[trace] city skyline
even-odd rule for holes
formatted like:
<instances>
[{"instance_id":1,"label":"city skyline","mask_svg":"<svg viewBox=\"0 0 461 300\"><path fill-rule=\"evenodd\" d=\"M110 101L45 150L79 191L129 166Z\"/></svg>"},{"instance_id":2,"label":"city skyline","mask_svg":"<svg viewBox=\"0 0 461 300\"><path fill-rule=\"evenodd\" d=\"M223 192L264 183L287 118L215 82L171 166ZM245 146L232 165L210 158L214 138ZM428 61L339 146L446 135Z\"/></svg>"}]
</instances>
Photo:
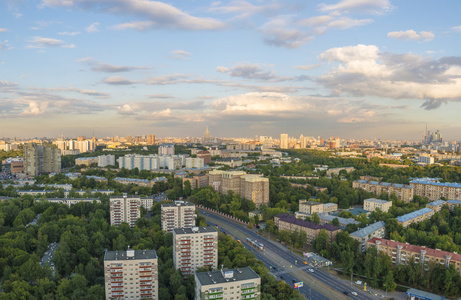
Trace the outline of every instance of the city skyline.
<instances>
[{"instance_id":1,"label":"city skyline","mask_svg":"<svg viewBox=\"0 0 461 300\"><path fill-rule=\"evenodd\" d=\"M420 140L427 123L432 132L440 130L445 140L460 140L461 122L456 114L461 108L461 58L456 43L461 37L461 23L456 13L461 7L458 1L445 1L444 5L428 0L418 1L418 5L401 1L379 0L328 0L316 2L292 1L209 1L168 3L144 0L39 0L35 1L6 1L0 4L3 14L0 26L0 133L2 137L66 136L95 135L99 137L116 135L201 136L208 125L211 136L226 137L264 135L279 138L280 134L351 138Z\"/></svg>"}]
</instances>

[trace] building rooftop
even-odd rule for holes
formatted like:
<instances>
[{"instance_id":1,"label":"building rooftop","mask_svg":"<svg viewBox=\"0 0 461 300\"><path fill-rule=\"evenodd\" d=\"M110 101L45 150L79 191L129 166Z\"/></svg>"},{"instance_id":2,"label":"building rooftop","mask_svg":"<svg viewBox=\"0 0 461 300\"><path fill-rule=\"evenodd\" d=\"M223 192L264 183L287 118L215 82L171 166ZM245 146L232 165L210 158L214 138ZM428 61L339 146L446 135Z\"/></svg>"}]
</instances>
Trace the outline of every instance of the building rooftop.
<instances>
[{"instance_id":1,"label":"building rooftop","mask_svg":"<svg viewBox=\"0 0 461 300\"><path fill-rule=\"evenodd\" d=\"M414 187L409 185L393 183L384 182L374 181L360 180L356 180L356 182L361 183L367 184L384 186L402 188L413 189Z\"/></svg>"},{"instance_id":2,"label":"building rooftop","mask_svg":"<svg viewBox=\"0 0 461 300\"><path fill-rule=\"evenodd\" d=\"M410 181L410 184L415 183L431 185L444 187L448 187L461 188L461 183L443 183L431 180L423 179L417 179Z\"/></svg>"},{"instance_id":3,"label":"building rooftop","mask_svg":"<svg viewBox=\"0 0 461 300\"><path fill-rule=\"evenodd\" d=\"M371 234L385 227L385 223L382 221L380 221L358 230L349 235L357 238L366 238Z\"/></svg>"},{"instance_id":4,"label":"building rooftop","mask_svg":"<svg viewBox=\"0 0 461 300\"><path fill-rule=\"evenodd\" d=\"M310 200L308 201L304 200L300 200L299 203L299 204L306 205L311 205L309 206L316 205L322 205L324 204L318 201L314 201Z\"/></svg>"},{"instance_id":5,"label":"building rooftop","mask_svg":"<svg viewBox=\"0 0 461 300\"><path fill-rule=\"evenodd\" d=\"M461 204L461 201L459 200L448 200L447 203L456 204Z\"/></svg>"},{"instance_id":6,"label":"building rooftop","mask_svg":"<svg viewBox=\"0 0 461 300\"><path fill-rule=\"evenodd\" d=\"M161 204L161 207L167 207L184 206L196 206L192 203L187 201L176 201L173 203L165 203Z\"/></svg>"},{"instance_id":7,"label":"building rooftop","mask_svg":"<svg viewBox=\"0 0 461 300\"><path fill-rule=\"evenodd\" d=\"M120 196L110 196L110 199L115 199L124 198L126 197L127 199L136 198L140 198L140 196L138 195L122 195L124 196L118 195Z\"/></svg>"},{"instance_id":8,"label":"building rooftop","mask_svg":"<svg viewBox=\"0 0 461 300\"><path fill-rule=\"evenodd\" d=\"M402 246L402 251L409 251L415 253L420 253L422 249L426 251L426 257L431 256L441 258L445 260L446 256L450 256L452 261L457 261L461 262L461 254L454 253L437 249L428 248L425 246L418 246L407 243L403 243L385 239L374 237L367 242L376 245L376 241L380 241L382 246L392 247L393 248L397 248L397 246Z\"/></svg>"},{"instance_id":9,"label":"building rooftop","mask_svg":"<svg viewBox=\"0 0 461 300\"><path fill-rule=\"evenodd\" d=\"M135 250L129 249L126 251L107 251L105 252L104 261L130 260L152 259L157 259L156 251L154 250Z\"/></svg>"},{"instance_id":10,"label":"building rooftop","mask_svg":"<svg viewBox=\"0 0 461 300\"><path fill-rule=\"evenodd\" d=\"M217 230L212 226L208 226L206 227L200 227L182 228L177 228L173 229L174 233L178 235L179 234L187 234L206 233L217 232Z\"/></svg>"},{"instance_id":11,"label":"building rooftop","mask_svg":"<svg viewBox=\"0 0 461 300\"><path fill-rule=\"evenodd\" d=\"M433 210L429 208L422 208L424 209L417 210L411 213L400 216L396 218L398 222L404 222L409 221L418 217L422 216L431 212L433 212Z\"/></svg>"},{"instance_id":12,"label":"building rooftop","mask_svg":"<svg viewBox=\"0 0 461 300\"><path fill-rule=\"evenodd\" d=\"M419 290L412 288L411 288L406 291L406 293L407 295L415 297L419 299L430 300L441 300L445 299L445 297L437 295L427 292Z\"/></svg>"},{"instance_id":13,"label":"building rooftop","mask_svg":"<svg viewBox=\"0 0 461 300\"><path fill-rule=\"evenodd\" d=\"M261 278L254 270L249 267L245 267L241 268L233 269L229 270L205 272L196 273L196 277L200 283L201 286L220 284L232 281L239 281L255 279Z\"/></svg>"},{"instance_id":14,"label":"building rooftop","mask_svg":"<svg viewBox=\"0 0 461 300\"><path fill-rule=\"evenodd\" d=\"M446 201L442 200L436 200L438 201L434 201L427 204L427 206L437 206L446 204Z\"/></svg>"},{"instance_id":15,"label":"building rooftop","mask_svg":"<svg viewBox=\"0 0 461 300\"><path fill-rule=\"evenodd\" d=\"M372 198L367 199L363 200L366 201L375 203L384 204L391 202L393 201L389 201L380 199Z\"/></svg>"},{"instance_id":16,"label":"building rooftop","mask_svg":"<svg viewBox=\"0 0 461 300\"><path fill-rule=\"evenodd\" d=\"M340 217L326 213L321 213L317 215L321 218L320 219L330 222L332 222L335 218L338 219L339 223L343 225L354 224L360 224L355 219L351 218L346 218Z\"/></svg>"},{"instance_id":17,"label":"building rooftop","mask_svg":"<svg viewBox=\"0 0 461 300\"><path fill-rule=\"evenodd\" d=\"M337 206L337 204L335 203L324 203L323 206L326 207L333 206Z\"/></svg>"},{"instance_id":18,"label":"building rooftop","mask_svg":"<svg viewBox=\"0 0 461 300\"><path fill-rule=\"evenodd\" d=\"M278 215L274 216L277 217L282 221L293 224L303 227L311 228L312 229L319 230L324 229L328 231L333 231L340 230L341 228L330 224L320 225L315 223L302 220L298 219L295 217L291 215L284 213Z\"/></svg>"}]
</instances>

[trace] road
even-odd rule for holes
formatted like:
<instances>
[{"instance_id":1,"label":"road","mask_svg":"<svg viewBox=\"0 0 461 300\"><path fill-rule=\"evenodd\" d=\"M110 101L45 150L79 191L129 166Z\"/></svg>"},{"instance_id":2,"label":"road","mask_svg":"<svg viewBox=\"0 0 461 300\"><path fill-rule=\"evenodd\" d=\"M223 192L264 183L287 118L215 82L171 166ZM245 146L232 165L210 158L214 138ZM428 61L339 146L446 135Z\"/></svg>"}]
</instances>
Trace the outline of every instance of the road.
<instances>
[{"instance_id":1,"label":"road","mask_svg":"<svg viewBox=\"0 0 461 300\"><path fill-rule=\"evenodd\" d=\"M302 264L303 258L293 253L279 244L259 235L245 226L217 214L212 213L198 208L199 213L205 216L209 225L218 225L224 231L238 239L240 239L246 248L251 250L267 267L276 278L281 279L281 275L284 281L293 287L293 280L297 281L303 281L304 286L298 290L307 299L351 299L342 293L345 291L354 291L359 295L352 298L363 300L372 299L368 294L354 286L352 287L323 270L318 268L312 273L307 270L314 267ZM259 251L246 242L246 238L261 241L264 245L264 251ZM273 270L274 265L278 270Z\"/></svg>"}]
</instances>

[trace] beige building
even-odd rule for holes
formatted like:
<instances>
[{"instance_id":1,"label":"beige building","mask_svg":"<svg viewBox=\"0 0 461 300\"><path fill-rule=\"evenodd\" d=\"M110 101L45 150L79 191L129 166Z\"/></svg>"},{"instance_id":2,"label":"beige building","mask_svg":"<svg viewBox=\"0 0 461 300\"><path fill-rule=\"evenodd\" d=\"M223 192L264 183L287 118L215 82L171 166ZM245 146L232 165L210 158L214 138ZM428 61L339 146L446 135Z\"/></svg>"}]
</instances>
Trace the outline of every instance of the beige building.
<instances>
[{"instance_id":1,"label":"beige building","mask_svg":"<svg viewBox=\"0 0 461 300\"><path fill-rule=\"evenodd\" d=\"M155 250L136 250L129 249L126 251L106 251L104 258L105 300L117 299L156 299L160 300L158 296L158 259Z\"/></svg>"},{"instance_id":2,"label":"beige building","mask_svg":"<svg viewBox=\"0 0 461 300\"><path fill-rule=\"evenodd\" d=\"M304 231L307 235L307 243L309 244L316 238L317 238L321 230L325 230L329 236L330 241L334 241L336 237L337 233L341 232L341 228L329 224L321 225L315 223L302 220L298 219L295 217L284 213L274 217L274 222L279 230L284 230L290 232L300 232Z\"/></svg>"},{"instance_id":3,"label":"beige building","mask_svg":"<svg viewBox=\"0 0 461 300\"><path fill-rule=\"evenodd\" d=\"M129 198L125 192L122 197L118 196L114 196L110 197L110 224L115 226L119 226L122 222L128 223L129 227L134 227L137 219L140 218L140 211L141 201L139 196L130 196Z\"/></svg>"},{"instance_id":4,"label":"beige building","mask_svg":"<svg viewBox=\"0 0 461 300\"><path fill-rule=\"evenodd\" d=\"M438 201L429 202L431 203L426 204L426 208L430 208L431 209L435 212L439 212L446 204L447 206L447 201L441 200L436 200Z\"/></svg>"},{"instance_id":5,"label":"beige building","mask_svg":"<svg viewBox=\"0 0 461 300\"><path fill-rule=\"evenodd\" d=\"M191 185L191 189L199 188L208 186L209 184L209 178L208 174L199 174L189 177L184 177L183 180L183 186L186 181L189 181Z\"/></svg>"},{"instance_id":6,"label":"beige building","mask_svg":"<svg viewBox=\"0 0 461 300\"><path fill-rule=\"evenodd\" d=\"M261 299L261 278L256 272L249 267L244 267L231 270L221 270L217 271L196 273L195 276L196 287L195 300L216 299L228 300L249 299L257 300Z\"/></svg>"},{"instance_id":7,"label":"beige building","mask_svg":"<svg viewBox=\"0 0 461 300\"><path fill-rule=\"evenodd\" d=\"M27 175L37 176L43 173L57 173L61 172L61 152L55 145L47 144L40 144L30 143L24 145L23 155L24 161L24 170Z\"/></svg>"},{"instance_id":8,"label":"beige building","mask_svg":"<svg viewBox=\"0 0 461 300\"><path fill-rule=\"evenodd\" d=\"M299 212L311 215L314 213L320 214L321 213L328 213L333 212L338 210L338 205L334 203L323 203L316 201L308 200L310 201L304 200L299 200Z\"/></svg>"},{"instance_id":9,"label":"beige building","mask_svg":"<svg viewBox=\"0 0 461 300\"><path fill-rule=\"evenodd\" d=\"M247 174L243 171L229 171L213 170L209 172L209 184L217 191L226 195L228 191L232 191L236 194L240 194L240 196L255 203L257 207L263 204L267 204L269 201L269 179L255 174Z\"/></svg>"},{"instance_id":10,"label":"beige building","mask_svg":"<svg viewBox=\"0 0 461 300\"><path fill-rule=\"evenodd\" d=\"M411 213L400 216L396 218L398 223L400 224L404 227L406 227L413 223L417 223L431 218L434 214L433 210L429 208L422 208L424 209L417 210Z\"/></svg>"},{"instance_id":11,"label":"beige building","mask_svg":"<svg viewBox=\"0 0 461 300\"><path fill-rule=\"evenodd\" d=\"M206 227L177 228L173 229L173 262L176 269L180 269L183 275L186 276L194 273L199 267L209 267L213 270L216 270L218 266L218 232L214 227L210 226Z\"/></svg>"},{"instance_id":12,"label":"beige building","mask_svg":"<svg viewBox=\"0 0 461 300\"><path fill-rule=\"evenodd\" d=\"M392 206L392 201L388 201L374 198L364 199L363 209L367 211L374 211L377 209L379 209L384 212L388 212L388 211Z\"/></svg>"},{"instance_id":13,"label":"beige building","mask_svg":"<svg viewBox=\"0 0 461 300\"><path fill-rule=\"evenodd\" d=\"M195 220L196 216L195 211L195 206L193 203L185 201L176 201L173 203L165 203L161 205L161 212L162 230L169 232L171 232L176 228L189 228L195 226Z\"/></svg>"},{"instance_id":14,"label":"beige building","mask_svg":"<svg viewBox=\"0 0 461 300\"><path fill-rule=\"evenodd\" d=\"M288 135L289 134L281 134L280 139L280 149L288 149L289 140Z\"/></svg>"},{"instance_id":15,"label":"beige building","mask_svg":"<svg viewBox=\"0 0 461 300\"><path fill-rule=\"evenodd\" d=\"M92 165L93 164L98 164L99 159L97 158L99 157L83 157L79 158L76 158L75 161L75 165L84 165L88 167Z\"/></svg>"},{"instance_id":16,"label":"beige building","mask_svg":"<svg viewBox=\"0 0 461 300\"><path fill-rule=\"evenodd\" d=\"M393 192L397 198L405 202L410 202L413 198L414 194L414 190L413 186L402 184L398 184L382 182L374 181L361 180L357 180L353 182L353 188L360 188L379 196L384 192L390 196Z\"/></svg>"},{"instance_id":17,"label":"beige building","mask_svg":"<svg viewBox=\"0 0 461 300\"><path fill-rule=\"evenodd\" d=\"M444 265L447 269L452 264L461 276L461 256L460 254L444 251L437 249L428 248L424 246L417 246L413 245L380 238L373 238L367 242L367 248L374 246L377 250L382 252L391 257L391 261L394 266L401 264L406 264L413 258L415 262L421 264L428 271L430 261L431 262Z\"/></svg>"},{"instance_id":18,"label":"beige building","mask_svg":"<svg viewBox=\"0 0 461 300\"><path fill-rule=\"evenodd\" d=\"M386 233L385 228L385 224L383 221L379 221L368 226L360 229L350 234L351 237L359 242L359 247L362 252L365 252L367 247L367 241L375 237L382 238L384 238Z\"/></svg>"},{"instance_id":19,"label":"beige building","mask_svg":"<svg viewBox=\"0 0 461 300\"><path fill-rule=\"evenodd\" d=\"M423 178L421 179L417 179L410 181L410 185L414 187L415 195L427 198L431 201L438 200L442 198L453 200L461 200L461 183L443 183L437 182L437 179L429 178Z\"/></svg>"}]
</instances>

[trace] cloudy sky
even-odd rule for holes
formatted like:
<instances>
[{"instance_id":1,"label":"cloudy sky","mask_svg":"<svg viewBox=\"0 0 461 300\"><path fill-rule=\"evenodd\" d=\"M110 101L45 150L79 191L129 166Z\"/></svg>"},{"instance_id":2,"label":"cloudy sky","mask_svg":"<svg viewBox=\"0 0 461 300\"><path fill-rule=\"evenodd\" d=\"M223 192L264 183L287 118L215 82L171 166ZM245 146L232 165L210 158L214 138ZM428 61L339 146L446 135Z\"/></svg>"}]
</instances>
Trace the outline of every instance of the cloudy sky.
<instances>
[{"instance_id":1,"label":"cloudy sky","mask_svg":"<svg viewBox=\"0 0 461 300\"><path fill-rule=\"evenodd\" d=\"M446 139L461 139L461 1L405 0L317 0L201 1L183 0L165 2L145 0L5 0L0 2L0 137L67 136L92 135L93 129L98 137L113 135L201 136L208 125L213 136L227 137L265 135L279 137L280 133L288 133L292 136L338 136L346 138L420 139L427 122L430 130L439 129Z\"/></svg>"}]
</instances>

